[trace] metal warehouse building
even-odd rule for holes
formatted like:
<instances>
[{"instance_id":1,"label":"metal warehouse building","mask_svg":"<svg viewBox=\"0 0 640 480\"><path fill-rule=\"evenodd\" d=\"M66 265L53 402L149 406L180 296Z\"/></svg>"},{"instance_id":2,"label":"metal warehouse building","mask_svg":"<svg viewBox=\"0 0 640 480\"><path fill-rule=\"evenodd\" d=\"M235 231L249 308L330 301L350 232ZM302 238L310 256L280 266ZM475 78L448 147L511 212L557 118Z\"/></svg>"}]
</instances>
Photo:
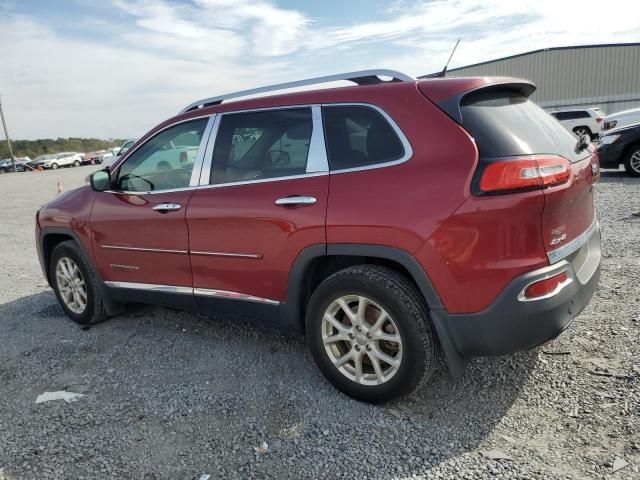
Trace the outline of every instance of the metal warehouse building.
<instances>
[{"instance_id":1,"label":"metal warehouse building","mask_svg":"<svg viewBox=\"0 0 640 480\"><path fill-rule=\"evenodd\" d=\"M640 107L640 43L564 47L544 49L448 70L446 76L511 76L533 80L537 86L537 90L531 98L544 108L549 109L591 107L600 107L607 114L627 109Z\"/></svg>"}]
</instances>

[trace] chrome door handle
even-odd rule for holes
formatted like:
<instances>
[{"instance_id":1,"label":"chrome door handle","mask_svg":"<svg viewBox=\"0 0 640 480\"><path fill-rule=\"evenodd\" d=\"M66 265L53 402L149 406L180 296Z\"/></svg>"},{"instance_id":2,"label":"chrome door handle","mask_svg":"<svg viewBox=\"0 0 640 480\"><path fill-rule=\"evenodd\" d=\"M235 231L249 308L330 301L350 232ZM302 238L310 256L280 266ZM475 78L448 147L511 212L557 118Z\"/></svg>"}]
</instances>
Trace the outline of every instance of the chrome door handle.
<instances>
[{"instance_id":1,"label":"chrome door handle","mask_svg":"<svg viewBox=\"0 0 640 480\"><path fill-rule=\"evenodd\" d=\"M153 206L153 210L161 212L176 211L181 209L181 204L175 203L163 203Z\"/></svg>"},{"instance_id":2,"label":"chrome door handle","mask_svg":"<svg viewBox=\"0 0 640 480\"><path fill-rule=\"evenodd\" d=\"M295 206L312 205L316 203L316 198L311 196L302 196L296 195L292 196L280 198L275 201L275 204L281 206Z\"/></svg>"}]
</instances>

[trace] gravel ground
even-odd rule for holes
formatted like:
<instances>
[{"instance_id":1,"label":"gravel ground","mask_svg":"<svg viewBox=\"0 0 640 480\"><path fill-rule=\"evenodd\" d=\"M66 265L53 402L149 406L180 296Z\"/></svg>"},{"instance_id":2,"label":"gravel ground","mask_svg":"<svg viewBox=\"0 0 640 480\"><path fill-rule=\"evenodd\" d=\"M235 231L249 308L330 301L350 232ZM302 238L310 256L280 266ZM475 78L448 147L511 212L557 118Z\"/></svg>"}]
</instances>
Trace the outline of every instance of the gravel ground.
<instances>
[{"instance_id":1,"label":"gravel ground","mask_svg":"<svg viewBox=\"0 0 640 480\"><path fill-rule=\"evenodd\" d=\"M129 309L126 314L84 331L65 317L41 274L34 248L33 224L36 207L54 196L58 178L66 188L81 184L91 166L37 174L0 175L0 266L0 479L91 478L198 479L205 473L214 478L340 478L361 479L484 478L535 479L640 478L640 223L631 213L640 210L640 180L626 177L623 172L606 171L598 188L597 202L603 233L604 262L600 287L590 305L559 339L539 349L509 357L473 360L463 380L453 383L442 373L424 390L407 399L383 406L363 405L340 394L319 375L301 338L249 326L232 319L214 318L162 308L138 306ZM34 403L39 393L64 390L85 394L78 402ZM269 445L264 454L254 450L265 442Z\"/></svg>"}]
</instances>

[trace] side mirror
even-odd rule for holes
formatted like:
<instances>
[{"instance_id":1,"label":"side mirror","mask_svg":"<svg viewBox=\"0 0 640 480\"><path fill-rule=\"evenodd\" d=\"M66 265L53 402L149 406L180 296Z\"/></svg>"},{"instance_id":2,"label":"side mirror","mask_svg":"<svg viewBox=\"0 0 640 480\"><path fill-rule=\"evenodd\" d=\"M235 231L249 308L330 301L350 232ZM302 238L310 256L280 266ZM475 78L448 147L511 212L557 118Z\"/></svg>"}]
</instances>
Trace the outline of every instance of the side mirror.
<instances>
[{"instance_id":1,"label":"side mirror","mask_svg":"<svg viewBox=\"0 0 640 480\"><path fill-rule=\"evenodd\" d=\"M105 169L94 172L89 178L89 182L93 190L99 192L105 191L111 189L111 179L109 169Z\"/></svg>"}]
</instances>

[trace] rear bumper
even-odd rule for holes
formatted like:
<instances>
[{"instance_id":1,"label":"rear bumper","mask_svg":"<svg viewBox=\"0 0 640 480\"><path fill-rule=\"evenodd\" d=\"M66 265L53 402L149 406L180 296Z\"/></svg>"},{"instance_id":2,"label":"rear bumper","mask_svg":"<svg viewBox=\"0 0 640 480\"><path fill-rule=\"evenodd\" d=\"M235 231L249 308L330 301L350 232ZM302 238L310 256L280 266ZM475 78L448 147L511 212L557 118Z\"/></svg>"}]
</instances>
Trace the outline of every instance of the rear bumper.
<instances>
[{"instance_id":1,"label":"rear bumper","mask_svg":"<svg viewBox=\"0 0 640 480\"><path fill-rule=\"evenodd\" d=\"M449 314L443 310L432 310L431 315L439 333L445 333L448 341L461 357L502 355L533 348L558 336L588 304L599 282L601 257L599 228L594 228L582 247L565 258L547 267L520 276L513 280L490 306L482 312L470 314ZM548 297L535 300L519 300L518 296L529 284L565 272L571 281L558 292Z\"/></svg>"}]
</instances>

